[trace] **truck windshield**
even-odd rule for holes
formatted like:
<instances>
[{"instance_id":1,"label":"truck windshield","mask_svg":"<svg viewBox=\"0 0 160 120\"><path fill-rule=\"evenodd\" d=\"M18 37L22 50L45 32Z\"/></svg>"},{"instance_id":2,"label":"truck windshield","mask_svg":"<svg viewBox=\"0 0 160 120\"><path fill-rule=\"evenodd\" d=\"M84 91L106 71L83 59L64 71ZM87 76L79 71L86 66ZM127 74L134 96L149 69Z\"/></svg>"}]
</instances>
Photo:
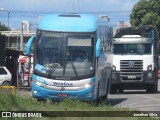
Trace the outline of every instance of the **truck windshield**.
<instances>
[{"instance_id":1,"label":"truck windshield","mask_svg":"<svg viewBox=\"0 0 160 120\"><path fill-rule=\"evenodd\" d=\"M94 34L78 34L64 33L50 32L40 31L39 34L37 42L38 43L36 47L36 64L39 64L47 69L48 78L59 79L70 79L85 78L88 76L93 75L94 69L93 71L94 65L94 41L95 39Z\"/></svg>"},{"instance_id":2,"label":"truck windshield","mask_svg":"<svg viewBox=\"0 0 160 120\"><path fill-rule=\"evenodd\" d=\"M147 44L114 44L113 47L113 53L116 54L138 54L136 55L143 54L151 54L151 44L149 43L145 43Z\"/></svg>"}]
</instances>

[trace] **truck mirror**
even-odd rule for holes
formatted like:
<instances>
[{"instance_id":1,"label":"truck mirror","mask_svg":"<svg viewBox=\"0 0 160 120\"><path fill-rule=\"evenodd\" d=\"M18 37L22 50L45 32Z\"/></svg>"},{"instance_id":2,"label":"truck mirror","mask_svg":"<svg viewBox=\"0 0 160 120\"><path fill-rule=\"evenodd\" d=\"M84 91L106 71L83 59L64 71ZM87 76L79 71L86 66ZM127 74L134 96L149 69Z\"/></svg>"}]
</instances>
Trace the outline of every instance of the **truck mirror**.
<instances>
[{"instance_id":1,"label":"truck mirror","mask_svg":"<svg viewBox=\"0 0 160 120\"><path fill-rule=\"evenodd\" d=\"M100 57L101 49L101 43L100 38L98 38L96 44L96 57Z\"/></svg>"},{"instance_id":2,"label":"truck mirror","mask_svg":"<svg viewBox=\"0 0 160 120\"><path fill-rule=\"evenodd\" d=\"M30 55L32 44L36 37L34 36L32 36L28 41L26 47L26 55Z\"/></svg>"}]
</instances>

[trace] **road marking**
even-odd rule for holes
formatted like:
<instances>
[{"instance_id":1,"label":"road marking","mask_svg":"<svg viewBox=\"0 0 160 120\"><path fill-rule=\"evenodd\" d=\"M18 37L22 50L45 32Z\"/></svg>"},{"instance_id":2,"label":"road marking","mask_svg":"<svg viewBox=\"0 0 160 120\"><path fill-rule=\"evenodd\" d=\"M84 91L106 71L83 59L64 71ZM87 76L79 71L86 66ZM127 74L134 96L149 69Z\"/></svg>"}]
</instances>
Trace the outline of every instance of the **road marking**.
<instances>
[{"instance_id":1,"label":"road marking","mask_svg":"<svg viewBox=\"0 0 160 120\"><path fill-rule=\"evenodd\" d=\"M124 107L135 108L142 108L147 107L151 107L155 106L160 105L160 101L160 99L158 99L151 97L143 95L135 95L139 97L141 97L149 99L144 101L138 102L136 102L126 105L120 107ZM143 105L139 106L141 105L134 106L132 105L141 104L146 102L150 102L148 101L158 101L159 103L159 104L153 104L147 105Z\"/></svg>"},{"instance_id":2,"label":"road marking","mask_svg":"<svg viewBox=\"0 0 160 120\"><path fill-rule=\"evenodd\" d=\"M128 107L136 104L148 102L153 100L147 100L145 101L136 102L126 105L122 106L124 107Z\"/></svg>"},{"instance_id":3,"label":"road marking","mask_svg":"<svg viewBox=\"0 0 160 120\"><path fill-rule=\"evenodd\" d=\"M160 104L151 104L149 105L145 105L139 106L129 107L132 108L141 108L152 107L156 106L159 107L160 105Z\"/></svg>"},{"instance_id":4,"label":"road marking","mask_svg":"<svg viewBox=\"0 0 160 120\"><path fill-rule=\"evenodd\" d=\"M143 95L136 95L136 96L148 98L148 99L158 101L160 102L160 99L158 99L151 97Z\"/></svg>"}]
</instances>

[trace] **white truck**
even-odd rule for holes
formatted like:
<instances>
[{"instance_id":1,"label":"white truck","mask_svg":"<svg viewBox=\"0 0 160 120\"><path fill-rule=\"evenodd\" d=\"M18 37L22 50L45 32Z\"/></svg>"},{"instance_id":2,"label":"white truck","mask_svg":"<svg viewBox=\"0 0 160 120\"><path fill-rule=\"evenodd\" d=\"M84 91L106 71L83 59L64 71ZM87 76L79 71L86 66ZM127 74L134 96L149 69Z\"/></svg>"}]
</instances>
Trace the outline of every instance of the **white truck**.
<instances>
[{"instance_id":1,"label":"white truck","mask_svg":"<svg viewBox=\"0 0 160 120\"><path fill-rule=\"evenodd\" d=\"M115 34L113 41L113 63L112 72L111 89L111 93L121 92L125 89L146 89L147 93L148 92L154 93L157 92L158 77L157 76L158 62L157 45L159 41L158 42L156 31L153 27L149 26L142 26L144 27L135 28L131 27L118 29Z\"/></svg>"},{"instance_id":2,"label":"white truck","mask_svg":"<svg viewBox=\"0 0 160 120\"><path fill-rule=\"evenodd\" d=\"M12 76L8 69L6 67L2 66L0 66L0 86L10 86L11 84Z\"/></svg>"}]
</instances>

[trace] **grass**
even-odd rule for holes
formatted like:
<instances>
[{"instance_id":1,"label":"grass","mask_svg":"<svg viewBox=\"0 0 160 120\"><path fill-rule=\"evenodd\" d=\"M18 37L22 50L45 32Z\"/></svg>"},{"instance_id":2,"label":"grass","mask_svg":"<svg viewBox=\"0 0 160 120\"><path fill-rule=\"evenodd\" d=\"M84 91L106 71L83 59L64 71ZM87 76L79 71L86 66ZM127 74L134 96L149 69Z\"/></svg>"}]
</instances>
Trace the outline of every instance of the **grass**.
<instances>
[{"instance_id":1,"label":"grass","mask_svg":"<svg viewBox=\"0 0 160 120\"><path fill-rule=\"evenodd\" d=\"M44 102L38 102L34 99L31 97L23 97L19 95L15 94L8 93L4 91L1 91L0 94L0 111L52 111L55 113L54 111L60 111L64 113L62 114L69 114L69 116L71 115L71 116L76 113L76 111L129 111L129 109L127 108L114 108L111 106L104 103L101 103L98 107L93 103L84 102L76 100L68 99L65 100L61 102L54 102L50 101ZM44 117L42 118L29 118L30 120L34 119L35 120L43 119L41 120L50 120L54 119L59 120L78 120L91 120L89 119L96 120L104 120L108 119L117 120L149 120L154 118L144 117L105 117L65 117ZM17 119L15 120L28 119L26 118L14 118L13 120ZM87 116L90 116L89 112L87 113L81 113L83 114L87 114ZM101 112L98 113L97 115L101 114ZM73 111L70 113L67 111ZM9 119L10 120L9 118L5 118L5 119ZM114 112L112 113L116 114ZM160 118L156 119L158 120ZM65 112L66 110L67 112Z\"/></svg>"}]
</instances>

